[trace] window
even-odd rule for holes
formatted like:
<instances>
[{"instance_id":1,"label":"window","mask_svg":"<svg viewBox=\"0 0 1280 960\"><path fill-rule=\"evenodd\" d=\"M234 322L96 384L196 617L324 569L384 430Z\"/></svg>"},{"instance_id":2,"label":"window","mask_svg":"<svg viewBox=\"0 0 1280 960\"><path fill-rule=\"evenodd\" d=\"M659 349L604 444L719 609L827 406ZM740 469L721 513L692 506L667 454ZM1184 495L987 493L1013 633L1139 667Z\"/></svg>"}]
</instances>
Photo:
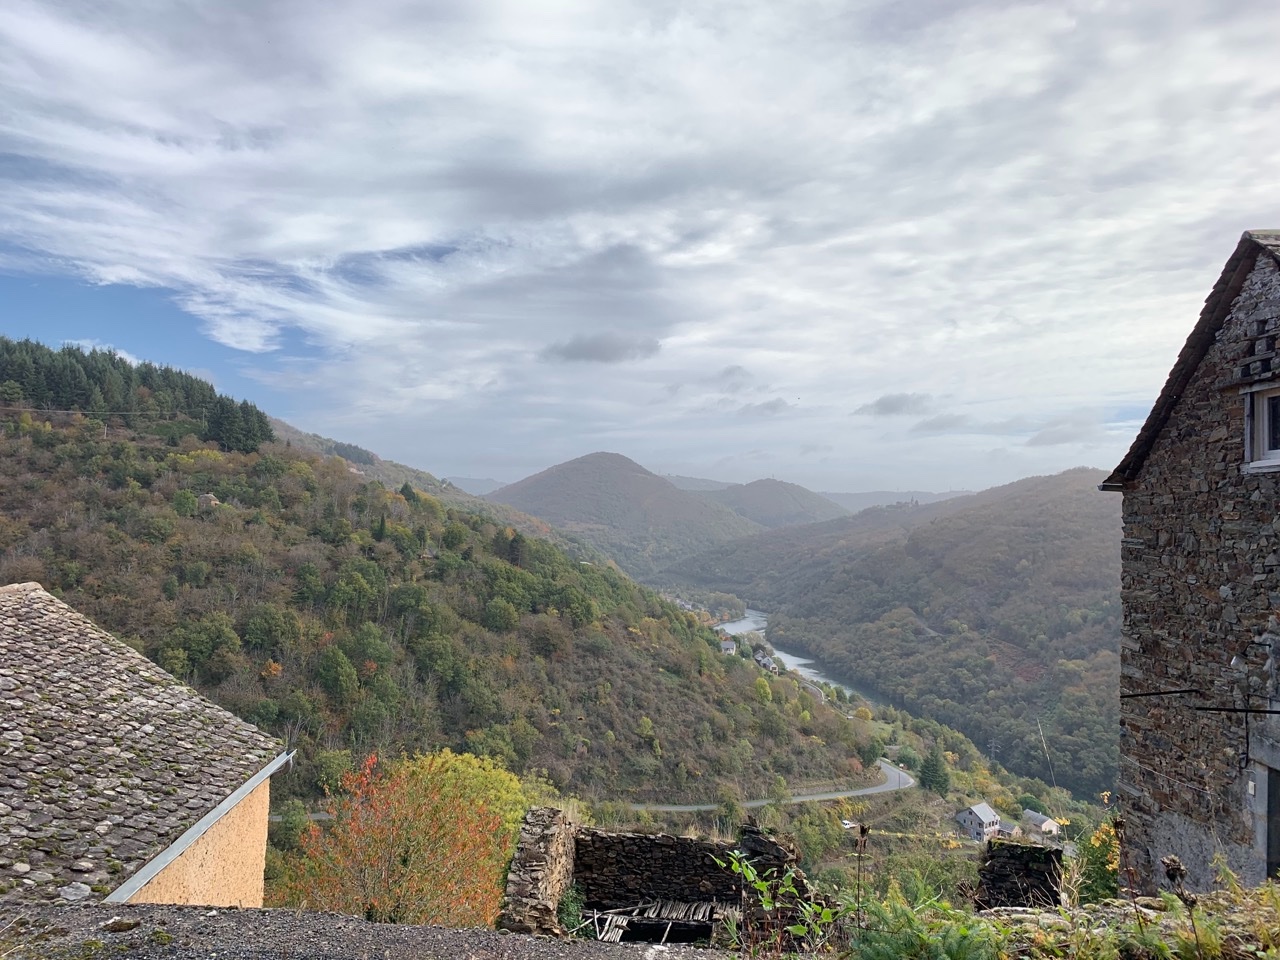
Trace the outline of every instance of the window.
<instances>
[{"instance_id":1,"label":"window","mask_svg":"<svg viewBox=\"0 0 1280 960\"><path fill-rule=\"evenodd\" d=\"M1258 389L1247 394L1246 421L1247 430L1246 443L1246 453L1247 469L1254 471L1267 470L1280 470L1280 389L1268 384L1271 389Z\"/></svg>"}]
</instances>

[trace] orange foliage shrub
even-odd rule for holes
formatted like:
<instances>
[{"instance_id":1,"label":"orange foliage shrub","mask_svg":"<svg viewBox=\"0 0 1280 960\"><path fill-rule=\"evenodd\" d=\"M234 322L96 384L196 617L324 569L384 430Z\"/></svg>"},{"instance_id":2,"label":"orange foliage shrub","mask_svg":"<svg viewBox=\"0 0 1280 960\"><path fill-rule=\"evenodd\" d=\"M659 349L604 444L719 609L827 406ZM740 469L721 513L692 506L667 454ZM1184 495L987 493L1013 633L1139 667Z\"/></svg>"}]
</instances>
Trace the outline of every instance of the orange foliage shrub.
<instances>
[{"instance_id":1,"label":"orange foliage shrub","mask_svg":"<svg viewBox=\"0 0 1280 960\"><path fill-rule=\"evenodd\" d=\"M302 855L280 893L283 901L306 909L336 911L373 921L470 927L491 925L499 912L503 881L513 839L511 827L503 822L503 815L479 796L468 766L455 763L458 757L436 755L379 769L375 755L368 757L359 770L344 776L342 793L329 805L334 822L323 830L314 823L302 841Z\"/></svg>"}]
</instances>

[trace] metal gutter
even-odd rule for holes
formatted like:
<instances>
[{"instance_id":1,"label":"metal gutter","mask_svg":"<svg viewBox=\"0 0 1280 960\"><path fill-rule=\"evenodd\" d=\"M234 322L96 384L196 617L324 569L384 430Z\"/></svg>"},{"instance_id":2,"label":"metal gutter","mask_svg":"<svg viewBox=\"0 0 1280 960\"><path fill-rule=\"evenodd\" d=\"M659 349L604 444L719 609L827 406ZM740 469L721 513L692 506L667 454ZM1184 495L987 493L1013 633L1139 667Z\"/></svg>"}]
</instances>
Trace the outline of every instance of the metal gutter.
<instances>
[{"instance_id":1,"label":"metal gutter","mask_svg":"<svg viewBox=\"0 0 1280 960\"><path fill-rule=\"evenodd\" d=\"M277 756L174 841L103 899L103 903L126 903L164 869L182 855L216 823L239 804L248 795L286 764L291 762L296 751L290 751Z\"/></svg>"}]
</instances>

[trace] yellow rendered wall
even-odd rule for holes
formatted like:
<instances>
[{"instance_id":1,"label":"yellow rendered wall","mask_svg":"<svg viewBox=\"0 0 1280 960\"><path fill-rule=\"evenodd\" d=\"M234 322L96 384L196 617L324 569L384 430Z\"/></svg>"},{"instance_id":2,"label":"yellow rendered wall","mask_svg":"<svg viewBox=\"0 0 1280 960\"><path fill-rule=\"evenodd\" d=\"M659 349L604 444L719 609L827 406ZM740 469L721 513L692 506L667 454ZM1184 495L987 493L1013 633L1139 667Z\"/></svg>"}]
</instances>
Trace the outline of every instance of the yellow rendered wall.
<instances>
[{"instance_id":1,"label":"yellow rendered wall","mask_svg":"<svg viewBox=\"0 0 1280 960\"><path fill-rule=\"evenodd\" d=\"M260 907L263 903L263 879L269 808L269 778L220 819L175 860L168 865L130 899L130 903L159 903L222 906Z\"/></svg>"}]
</instances>

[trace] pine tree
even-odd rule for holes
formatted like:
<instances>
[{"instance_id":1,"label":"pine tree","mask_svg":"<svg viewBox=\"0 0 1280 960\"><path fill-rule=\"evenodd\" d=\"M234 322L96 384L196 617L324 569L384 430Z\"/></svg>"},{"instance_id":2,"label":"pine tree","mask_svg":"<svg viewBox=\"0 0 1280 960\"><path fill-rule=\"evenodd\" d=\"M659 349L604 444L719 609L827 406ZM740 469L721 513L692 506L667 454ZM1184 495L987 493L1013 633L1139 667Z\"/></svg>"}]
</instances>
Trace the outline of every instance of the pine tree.
<instances>
[{"instance_id":1,"label":"pine tree","mask_svg":"<svg viewBox=\"0 0 1280 960\"><path fill-rule=\"evenodd\" d=\"M946 795L950 787L950 777L939 743L935 741L932 749L921 765L918 778L920 787L935 792L942 796Z\"/></svg>"}]
</instances>

